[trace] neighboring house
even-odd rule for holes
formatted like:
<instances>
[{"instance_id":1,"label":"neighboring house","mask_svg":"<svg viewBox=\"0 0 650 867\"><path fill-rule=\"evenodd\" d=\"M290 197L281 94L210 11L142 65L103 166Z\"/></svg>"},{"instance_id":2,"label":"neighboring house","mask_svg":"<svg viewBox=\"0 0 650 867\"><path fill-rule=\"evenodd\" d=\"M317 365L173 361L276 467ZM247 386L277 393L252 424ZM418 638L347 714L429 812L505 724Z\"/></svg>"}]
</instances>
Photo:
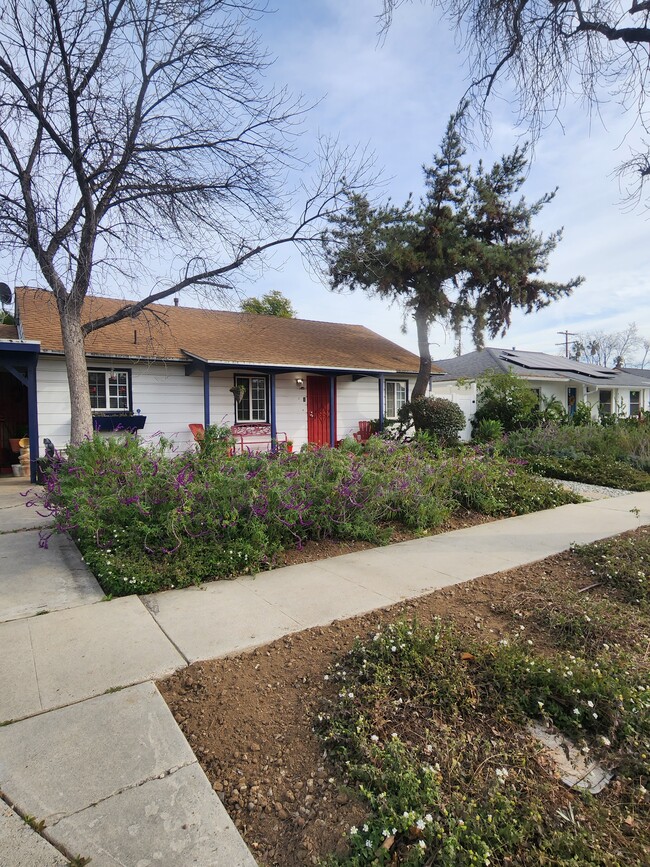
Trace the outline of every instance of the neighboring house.
<instances>
[{"instance_id":1,"label":"neighboring house","mask_svg":"<svg viewBox=\"0 0 650 867\"><path fill-rule=\"evenodd\" d=\"M292 440L296 448L308 442L318 445L332 444L358 430L359 420L394 418L413 388L419 365L419 357L362 326L330 323L157 304L137 315L92 333L86 339L89 388L96 426L106 430L118 422L141 426L143 436L161 433L183 447L193 443L188 424L236 425L245 443L247 431L265 448L275 436ZM45 437L60 449L68 443L70 429L70 403L61 335L55 301L48 290L16 289L16 326L3 326L0 335L0 418L13 428L28 429L33 461ZM86 299L84 319L109 315L126 302L120 300L95 297ZM8 390L19 391L23 400L19 410L1 401ZM230 391L240 388L241 401Z\"/></svg>"},{"instance_id":2,"label":"neighboring house","mask_svg":"<svg viewBox=\"0 0 650 867\"><path fill-rule=\"evenodd\" d=\"M584 402L591 406L594 419L601 413L620 413L631 416L649 408L650 392L650 371L627 371L623 369L611 369L537 352L486 348L448 359L436 361L436 365L446 372L432 376L431 391L435 396L452 397L458 392L464 392L467 400L476 404L476 380L487 371L512 372L526 380L542 399L550 400L555 397L569 415L574 414L577 403Z\"/></svg>"}]
</instances>

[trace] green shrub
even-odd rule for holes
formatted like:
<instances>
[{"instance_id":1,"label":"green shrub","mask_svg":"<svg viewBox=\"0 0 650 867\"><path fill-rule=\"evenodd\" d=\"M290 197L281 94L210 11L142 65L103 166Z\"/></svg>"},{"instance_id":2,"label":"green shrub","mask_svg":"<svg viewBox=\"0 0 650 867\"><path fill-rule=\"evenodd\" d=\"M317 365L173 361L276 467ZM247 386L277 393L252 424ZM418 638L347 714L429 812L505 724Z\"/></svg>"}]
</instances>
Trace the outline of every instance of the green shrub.
<instances>
[{"instance_id":1,"label":"green shrub","mask_svg":"<svg viewBox=\"0 0 650 867\"><path fill-rule=\"evenodd\" d=\"M567 423L568 419L567 413L558 398L554 395L549 398L542 396L541 401L541 408L539 412L539 421L544 424L554 424L558 425Z\"/></svg>"},{"instance_id":2,"label":"green shrub","mask_svg":"<svg viewBox=\"0 0 650 867\"><path fill-rule=\"evenodd\" d=\"M539 401L537 395L526 382L512 372L502 373L488 371L477 380L477 408L473 422L474 427L483 419L497 420L501 422L504 431L508 432L534 426L539 422Z\"/></svg>"},{"instance_id":3,"label":"green shrub","mask_svg":"<svg viewBox=\"0 0 650 867\"><path fill-rule=\"evenodd\" d=\"M647 490L650 482L650 426L643 424L619 424L608 428L593 423L587 426L553 425L533 430L521 430L510 433L504 448L506 454L528 460L533 470L547 476L633 490Z\"/></svg>"},{"instance_id":4,"label":"green shrub","mask_svg":"<svg viewBox=\"0 0 650 867\"><path fill-rule=\"evenodd\" d=\"M410 402L408 406L416 431L426 433L435 438L442 445L449 445L459 442L459 432L465 428L466 422L465 415L457 404L452 401L442 398L434 398L420 397Z\"/></svg>"},{"instance_id":5,"label":"green shrub","mask_svg":"<svg viewBox=\"0 0 650 867\"><path fill-rule=\"evenodd\" d=\"M598 485L626 490L641 491L650 490L650 475L631 466L606 455L600 456L581 455L565 458L541 455L537 457L530 455L529 460L529 467L533 471L547 477Z\"/></svg>"},{"instance_id":6,"label":"green shrub","mask_svg":"<svg viewBox=\"0 0 650 867\"><path fill-rule=\"evenodd\" d=\"M570 422L575 426L584 426L594 424L591 405L581 400L576 406L573 414L570 418Z\"/></svg>"},{"instance_id":7,"label":"green shrub","mask_svg":"<svg viewBox=\"0 0 650 867\"><path fill-rule=\"evenodd\" d=\"M502 423L497 419L482 418L476 425L473 431L473 438L476 442L483 443L493 442L502 438L504 433Z\"/></svg>"}]
</instances>

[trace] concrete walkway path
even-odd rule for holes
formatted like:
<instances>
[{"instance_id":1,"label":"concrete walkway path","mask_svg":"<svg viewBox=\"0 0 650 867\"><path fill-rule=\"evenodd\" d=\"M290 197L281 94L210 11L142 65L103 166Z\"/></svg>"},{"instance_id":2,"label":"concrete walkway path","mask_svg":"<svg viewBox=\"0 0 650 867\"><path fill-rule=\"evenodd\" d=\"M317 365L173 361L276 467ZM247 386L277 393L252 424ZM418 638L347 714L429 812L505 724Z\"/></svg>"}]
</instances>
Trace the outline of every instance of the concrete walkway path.
<instances>
[{"instance_id":1,"label":"concrete walkway path","mask_svg":"<svg viewBox=\"0 0 650 867\"><path fill-rule=\"evenodd\" d=\"M74 549L63 539L45 552L38 548L33 531L16 527L16 488L9 496L0 484L0 660L0 739L0 791L22 813L45 821L45 837L57 847L39 860L21 860L21 841L36 836L8 819L0 820L0 864L56 865L59 852L92 858L92 867L168 867L252 867L256 864L218 799L152 681L196 661L240 652L305 628L360 614L461 581L519 566L567 549L573 542L586 543L650 523L650 492L574 505L312 563L183 590L106 601ZM15 847L14 861L2 856L8 845ZM26 514L23 527L34 527L32 515Z\"/></svg>"}]
</instances>

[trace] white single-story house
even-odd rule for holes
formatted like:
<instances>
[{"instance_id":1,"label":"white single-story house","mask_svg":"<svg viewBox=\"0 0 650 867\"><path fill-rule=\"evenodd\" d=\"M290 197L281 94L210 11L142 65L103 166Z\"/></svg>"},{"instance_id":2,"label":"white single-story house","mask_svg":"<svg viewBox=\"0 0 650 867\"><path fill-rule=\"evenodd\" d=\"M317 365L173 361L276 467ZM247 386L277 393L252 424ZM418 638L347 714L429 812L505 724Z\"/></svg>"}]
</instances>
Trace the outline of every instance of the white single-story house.
<instances>
[{"instance_id":1,"label":"white single-story house","mask_svg":"<svg viewBox=\"0 0 650 867\"><path fill-rule=\"evenodd\" d=\"M627 371L623 369L611 369L538 352L488 348L464 354L458 357L436 361L436 365L445 372L432 374L430 389L434 396L456 399L456 395L461 394L476 407L476 380L489 370L499 373L511 372L527 381L543 400L557 399L571 417L578 403L583 402L591 406L593 417L598 418L600 413L618 413L633 417L650 406L650 371Z\"/></svg>"},{"instance_id":2,"label":"white single-story house","mask_svg":"<svg viewBox=\"0 0 650 867\"><path fill-rule=\"evenodd\" d=\"M189 424L233 426L243 447L249 439L258 449L276 440L292 440L295 449L306 443L331 445L359 430L359 421L394 419L415 384L419 357L362 326L155 304L135 316L90 333L86 339L89 388L96 428L109 431L118 425L140 429L143 436L162 434L184 448L194 442ZM46 437L58 448L66 447L70 433L70 402L59 320L53 294L42 289L18 288L15 294L15 326L0 326L0 449L7 451L8 438L29 434L32 466ZM116 299L88 297L84 307L84 321L109 315L126 303Z\"/></svg>"}]
</instances>

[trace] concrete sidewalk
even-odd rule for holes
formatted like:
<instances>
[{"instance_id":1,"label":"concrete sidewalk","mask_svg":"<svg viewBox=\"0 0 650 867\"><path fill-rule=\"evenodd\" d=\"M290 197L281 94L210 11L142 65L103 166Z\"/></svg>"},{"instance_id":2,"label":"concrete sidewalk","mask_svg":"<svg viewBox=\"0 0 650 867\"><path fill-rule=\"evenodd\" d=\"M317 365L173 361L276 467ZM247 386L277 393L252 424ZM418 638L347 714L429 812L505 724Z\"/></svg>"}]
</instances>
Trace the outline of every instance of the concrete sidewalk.
<instances>
[{"instance_id":1,"label":"concrete sidewalk","mask_svg":"<svg viewBox=\"0 0 650 867\"><path fill-rule=\"evenodd\" d=\"M585 543L650 523L650 492L573 505L317 562L177 591L105 601L81 563L70 560L70 552L53 547L44 561L36 544L22 545L18 564L14 536L28 540L32 533L1 533L4 499L0 498L0 655L5 662L0 671L0 721L14 721L0 729L0 789L22 812L46 820L46 837L64 852L93 858L92 867L154 863L176 867L193 864L220 867L255 864L151 681L195 661L236 653L303 629L363 613L452 584L531 562L567 549L572 542ZM17 569L33 570L37 562L45 572L38 604L49 613L37 615L28 599L21 615L21 592L28 598L31 581L15 587ZM55 578L48 590L47 569ZM0 823L0 853L4 832ZM4 588L12 589L5 603Z\"/></svg>"}]
</instances>

